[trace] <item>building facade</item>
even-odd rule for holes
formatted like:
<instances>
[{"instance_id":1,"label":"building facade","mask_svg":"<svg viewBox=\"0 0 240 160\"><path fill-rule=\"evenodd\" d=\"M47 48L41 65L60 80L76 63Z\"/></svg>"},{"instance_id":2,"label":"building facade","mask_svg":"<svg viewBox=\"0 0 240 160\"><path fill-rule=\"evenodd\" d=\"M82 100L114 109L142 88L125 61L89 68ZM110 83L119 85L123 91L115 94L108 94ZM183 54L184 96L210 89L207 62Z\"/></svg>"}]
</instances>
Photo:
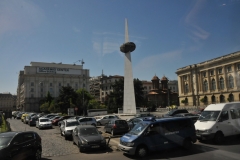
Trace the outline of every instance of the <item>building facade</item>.
<instances>
[{"instance_id":1,"label":"building facade","mask_svg":"<svg viewBox=\"0 0 240 160\"><path fill-rule=\"evenodd\" d=\"M172 90L169 86L170 82L167 77L163 76L160 80L156 75L152 78L152 88L148 93L148 101L152 103L155 107L159 107L164 108L171 105L177 105L179 104L178 99L178 93ZM176 81L171 81L171 87L177 88L176 83Z\"/></svg>"},{"instance_id":2,"label":"building facade","mask_svg":"<svg viewBox=\"0 0 240 160\"><path fill-rule=\"evenodd\" d=\"M83 65L55 63L31 62L29 66L25 66L23 71L19 72L18 82L17 95L17 108L23 111L40 111L40 101L46 96L49 91L52 97L56 98L59 94L59 90L60 90L62 86L71 86L75 90L79 90L77 89L83 88L89 92L89 69L83 69Z\"/></svg>"},{"instance_id":3,"label":"building facade","mask_svg":"<svg viewBox=\"0 0 240 160\"><path fill-rule=\"evenodd\" d=\"M120 79L124 79L124 77L122 76L117 75L111 76L112 75L108 76L102 74L101 76L93 77L90 78L89 82L90 94L95 97L95 99L101 103L104 103L108 94L113 91L112 84L113 84Z\"/></svg>"},{"instance_id":4,"label":"building facade","mask_svg":"<svg viewBox=\"0 0 240 160\"><path fill-rule=\"evenodd\" d=\"M15 95L13 95L9 93L0 93L0 111L11 111L16 110L16 102L17 96Z\"/></svg>"},{"instance_id":5,"label":"building facade","mask_svg":"<svg viewBox=\"0 0 240 160\"><path fill-rule=\"evenodd\" d=\"M206 61L196 64L177 69L176 73L178 77L179 99L181 106L187 105L192 106L205 106L209 104L216 103L229 102L236 101L240 101L240 52L236 52L219 57Z\"/></svg>"}]
</instances>

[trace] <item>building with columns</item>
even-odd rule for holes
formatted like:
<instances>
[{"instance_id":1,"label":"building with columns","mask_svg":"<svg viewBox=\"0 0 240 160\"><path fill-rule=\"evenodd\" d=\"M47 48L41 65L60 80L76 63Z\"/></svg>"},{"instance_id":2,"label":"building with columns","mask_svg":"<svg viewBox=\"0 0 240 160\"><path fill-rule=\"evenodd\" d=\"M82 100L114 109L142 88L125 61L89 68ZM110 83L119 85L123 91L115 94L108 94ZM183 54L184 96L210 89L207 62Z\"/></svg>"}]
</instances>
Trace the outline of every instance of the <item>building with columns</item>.
<instances>
[{"instance_id":1,"label":"building with columns","mask_svg":"<svg viewBox=\"0 0 240 160\"><path fill-rule=\"evenodd\" d=\"M178 77L178 81L179 95L180 106L188 105L189 106L205 106L209 104L215 103L219 103L236 101L240 101L240 51L232 53L223 56L212 59L196 64L191 65L181 68L177 69L176 73Z\"/></svg>"},{"instance_id":2,"label":"building with columns","mask_svg":"<svg viewBox=\"0 0 240 160\"><path fill-rule=\"evenodd\" d=\"M62 86L71 86L75 90L79 90L77 89L83 88L89 92L89 69L83 69L83 65L69 64L55 63L35 62L31 62L29 66L25 66L23 71L19 72L18 82L17 95L17 108L23 111L39 111L40 105L40 100L46 96L49 91L51 96L55 98L59 96L59 91Z\"/></svg>"}]
</instances>

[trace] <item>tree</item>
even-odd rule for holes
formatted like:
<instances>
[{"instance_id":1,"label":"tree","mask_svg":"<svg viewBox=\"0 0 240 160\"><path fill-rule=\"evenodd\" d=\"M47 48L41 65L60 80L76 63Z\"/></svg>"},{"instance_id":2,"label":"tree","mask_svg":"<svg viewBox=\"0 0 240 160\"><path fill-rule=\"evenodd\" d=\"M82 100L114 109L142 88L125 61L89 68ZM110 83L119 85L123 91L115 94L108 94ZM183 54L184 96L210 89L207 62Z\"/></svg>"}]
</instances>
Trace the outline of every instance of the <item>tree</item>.
<instances>
[{"instance_id":1,"label":"tree","mask_svg":"<svg viewBox=\"0 0 240 160\"><path fill-rule=\"evenodd\" d=\"M95 98L89 93L89 92L84 89L80 89L76 91L77 97L76 102L76 106L79 107L78 113L81 114L87 113L87 109L91 106L89 106L89 101L93 99Z\"/></svg>"},{"instance_id":2,"label":"tree","mask_svg":"<svg viewBox=\"0 0 240 160\"><path fill-rule=\"evenodd\" d=\"M134 79L134 86L135 96L136 106L139 107L143 106L144 104L144 94L143 90L144 90L142 82L138 79Z\"/></svg>"},{"instance_id":3,"label":"tree","mask_svg":"<svg viewBox=\"0 0 240 160\"><path fill-rule=\"evenodd\" d=\"M48 92L45 98L45 102L49 103L48 104L48 109L50 106L50 105L52 102L54 98L52 97L49 91Z\"/></svg>"},{"instance_id":4,"label":"tree","mask_svg":"<svg viewBox=\"0 0 240 160\"><path fill-rule=\"evenodd\" d=\"M58 95L57 101L57 105L60 109L62 113L67 113L68 108L74 107L75 106L78 95L77 94L72 87L69 86L65 87L63 86L60 90L59 97Z\"/></svg>"}]
</instances>

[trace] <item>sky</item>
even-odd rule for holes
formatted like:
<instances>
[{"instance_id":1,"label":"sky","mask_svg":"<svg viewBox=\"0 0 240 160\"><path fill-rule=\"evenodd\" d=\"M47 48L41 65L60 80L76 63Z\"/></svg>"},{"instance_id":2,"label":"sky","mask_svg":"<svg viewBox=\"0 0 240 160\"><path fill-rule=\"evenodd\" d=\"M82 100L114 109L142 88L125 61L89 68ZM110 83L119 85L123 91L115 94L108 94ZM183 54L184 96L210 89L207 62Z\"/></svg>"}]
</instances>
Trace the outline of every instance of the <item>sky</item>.
<instances>
[{"instance_id":1,"label":"sky","mask_svg":"<svg viewBox=\"0 0 240 160\"><path fill-rule=\"evenodd\" d=\"M120 50L120 46L124 43L125 25L125 19L128 20L129 41L136 43L136 49L131 54L133 78L150 81L155 75L161 78L165 76L170 80L177 80L177 69L235 52L240 50L240 0L0 0L0 93L10 92L12 94L16 94L18 82L18 75L20 70L24 70L24 66L30 66L31 62L51 62L67 64L81 64L79 60L83 60L85 63L83 69L89 69L91 77L100 76L102 72L106 75L119 75L124 76L124 55Z\"/></svg>"}]
</instances>

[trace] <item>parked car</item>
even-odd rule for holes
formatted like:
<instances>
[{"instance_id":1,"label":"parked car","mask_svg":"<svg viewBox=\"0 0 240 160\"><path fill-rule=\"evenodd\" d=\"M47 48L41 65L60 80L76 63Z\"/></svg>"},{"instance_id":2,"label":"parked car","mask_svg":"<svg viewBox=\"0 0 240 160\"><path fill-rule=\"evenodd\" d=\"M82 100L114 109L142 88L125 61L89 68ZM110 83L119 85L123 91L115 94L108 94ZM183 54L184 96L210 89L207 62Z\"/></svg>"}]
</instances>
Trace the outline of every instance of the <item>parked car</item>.
<instances>
[{"instance_id":1,"label":"parked car","mask_svg":"<svg viewBox=\"0 0 240 160\"><path fill-rule=\"evenodd\" d=\"M96 127L97 125L96 119L93 117L82 117L78 119L80 125L92 125Z\"/></svg>"},{"instance_id":2,"label":"parked car","mask_svg":"<svg viewBox=\"0 0 240 160\"><path fill-rule=\"evenodd\" d=\"M70 120L63 120L62 124L61 122L60 130L61 136L64 136L66 141L68 139L71 138L72 134L72 132L76 127L77 126L79 125L79 121L74 119Z\"/></svg>"},{"instance_id":3,"label":"parked car","mask_svg":"<svg viewBox=\"0 0 240 160\"><path fill-rule=\"evenodd\" d=\"M48 119L50 118L38 118L38 120L36 122L36 127L40 129L38 130L45 128L52 128L52 124L50 120Z\"/></svg>"},{"instance_id":4,"label":"parked car","mask_svg":"<svg viewBox=\"0 0 240 160\"><path fill-rule=\"evenodd\" d=\"M30 117L29 121L28 122L29 126L36 126L36 123L38 120L39 119L38 116L35 115L35 116Z\"/></svg>"},{"instance_id":5,"label":"parked car","mask_svg":"<svg viewBox=\"0 0 240 160\"><path fill-rule=\"evenodd\" d=\"M133 117L135 118L132 118L128 120L127 121L129 128L130 131L134 126L140 122L145 121L152 121L152 122L156 121L155 117L137 117L139 118Z\"/></svg>"},{"instance_id":6,"label":"parked car","mask_svg":"<svg viewBox=\"0 0 240 160\"><path fill-rule=\"evenodd\" d=\"M106 125L105 123L104 131L112 134L113 137L116 134L124 134L128 132L129 131L129 127L127 121L125 120L117 119L113 119L115 120L110 120Z\"/></svg>"},{"instance_id":7,"label":"parked car","mask_svg":"<svg viewBox=\"0 0 240 160\"><path fill-rule=\"evenodd\" d=\"M74 117L72 116L63 116L57 119L52 120L52 124L56 126L57 126L59 122L65 119L67 119L71 117ZM59 124L59 126L60 126L60 125Z\"/></svg>"},{"instance_id":8,"label":"parked car","mask_svg":"<svg viewBox=\"0 0 240 160\"><path fill-rule=\"evenodd\" d=\"M97 123L97 125L103 125L107 124L110 120L117 119L121 119L116 115L104 115L106 116L98 117L100 119L96 119Z\"/></svg>"},{"instance_id":9,"label":"parked car","mask_svg":"<svg viewBox=\"0 0 240 160\"><path fill-rule=\"evenodd\" d=\"M73 130L72 135L73 139L73 143L77 145L79 149L80 152L83 152L88 150L97 149L106 149L106 142L105 138L100 134L102 133L98 131L97 128L91 125L79 125Z\"/></svg>"},{"instance_id":10,"label":"parked car","mask_svg":"<svg viewBox=\"0 0 240 160\"><path fill-rule=\"evenodd\" d=\"M51 117L58 116L58 114L48 114L41 117L44 118L49 118L50 120Z\"/></svg>"},{"instance_id":11,"label":"parked car","mask_svg":"<svg viewBox=\"0 0 240 160\"><path fill-rule=\"evenodd\" d=\"M131 155L135 155L139 157L143 157L147 155L150 151L156 151L173 148L178 146L182 146L183 148L188 149L192 148L192 143L196 143L196 136L194 124L192 120L188 118L164 118L153 121L155 122L149 121L144 121L140 122L129 132L120 138L120 144L118 144L118 148L125 153Z\"/></svg>"},{"instance_id":12,"label":"parked car","mask_svg":"<svg viewBox=\"0 0 240 160\"><path fill-rule=\"evenodd\" d=\"M24 118L28 115L28 112L24 112L26 113L23 113L21 117L21 121L24 122Z\"/></svg>"},{"instance_id":13,"label":"parked car","mask_svg":"<svg viewBox=\"0 0 240 160\"><path fill-rule=\"evenodd\" d=\"M63 117L56 120L56 122L54 119L54 123L56 126L56 124L60 127L62 122L64 121L62 120L68 119L72 119L76 120L80 118L81 117L83 116L63 116Z\"/></svg>"},{"instance_id":14,"label":"parked car","mask_svg":"<svg viewBox=\"0 0 240 160\"><path fill-rule=\"evenodd\" d=\"M184 113L190 113L185 109L174 109L170 111L166 114L162 116L165 117L171 117L175 115L175 114Z\"/></svg>"},{"instance_id":15,"label":"parked car","mask_svg":"<svg viewBox=\"0 0 240 160\"><path fill-rule=\"evenodd\" d=\"M63 117L61 116L57 115L59 116L54 116L50 118L49 118L51 122L56 119L60 119L58 118Z\"/></svg>"},{"instance_id":16,"label":"parked car","mask_svg":"<svg viewBox=\"0 0 240 160\"><path fill-rule=\"evenodd\" d=\"M192 119L194 123L198 120L199 116L191 113L180 113L173 116L174 117L187 117Z\"/></svg>"},{"instance_id":17,"label":"parked car","mask_svg":"<svg viewBox=\"0 0 240 160\"><path fill-rule=\"evenodd\" d=\"M27 124L28 124L29 120L31 117L36 115L36 113L31 113L27 115L24 119L24 123Z\"/></svg>"},{"instance_id":18,"label":"parked car","mask_svg":"<svg viewBox=\"0 0 240 160\"><path fill-rule=\"evenodd\" d=\"M31 131L27 131L25 132L8 132L0 133L0 159L3 160L24 160L28 158L39 160L41 159L42 153L42 148L41 139L39 135L35 132Z\"/></svg>"},{"instance_id":19,"label":"parked car","mask_svg":"<svg viewBox=\"0 0 240 160\"><path fill-rule=\"evenodd\" d=\"M16 119L21 119L23 113L21 112L16 115Z\"/></svg>"}]
</instances>

